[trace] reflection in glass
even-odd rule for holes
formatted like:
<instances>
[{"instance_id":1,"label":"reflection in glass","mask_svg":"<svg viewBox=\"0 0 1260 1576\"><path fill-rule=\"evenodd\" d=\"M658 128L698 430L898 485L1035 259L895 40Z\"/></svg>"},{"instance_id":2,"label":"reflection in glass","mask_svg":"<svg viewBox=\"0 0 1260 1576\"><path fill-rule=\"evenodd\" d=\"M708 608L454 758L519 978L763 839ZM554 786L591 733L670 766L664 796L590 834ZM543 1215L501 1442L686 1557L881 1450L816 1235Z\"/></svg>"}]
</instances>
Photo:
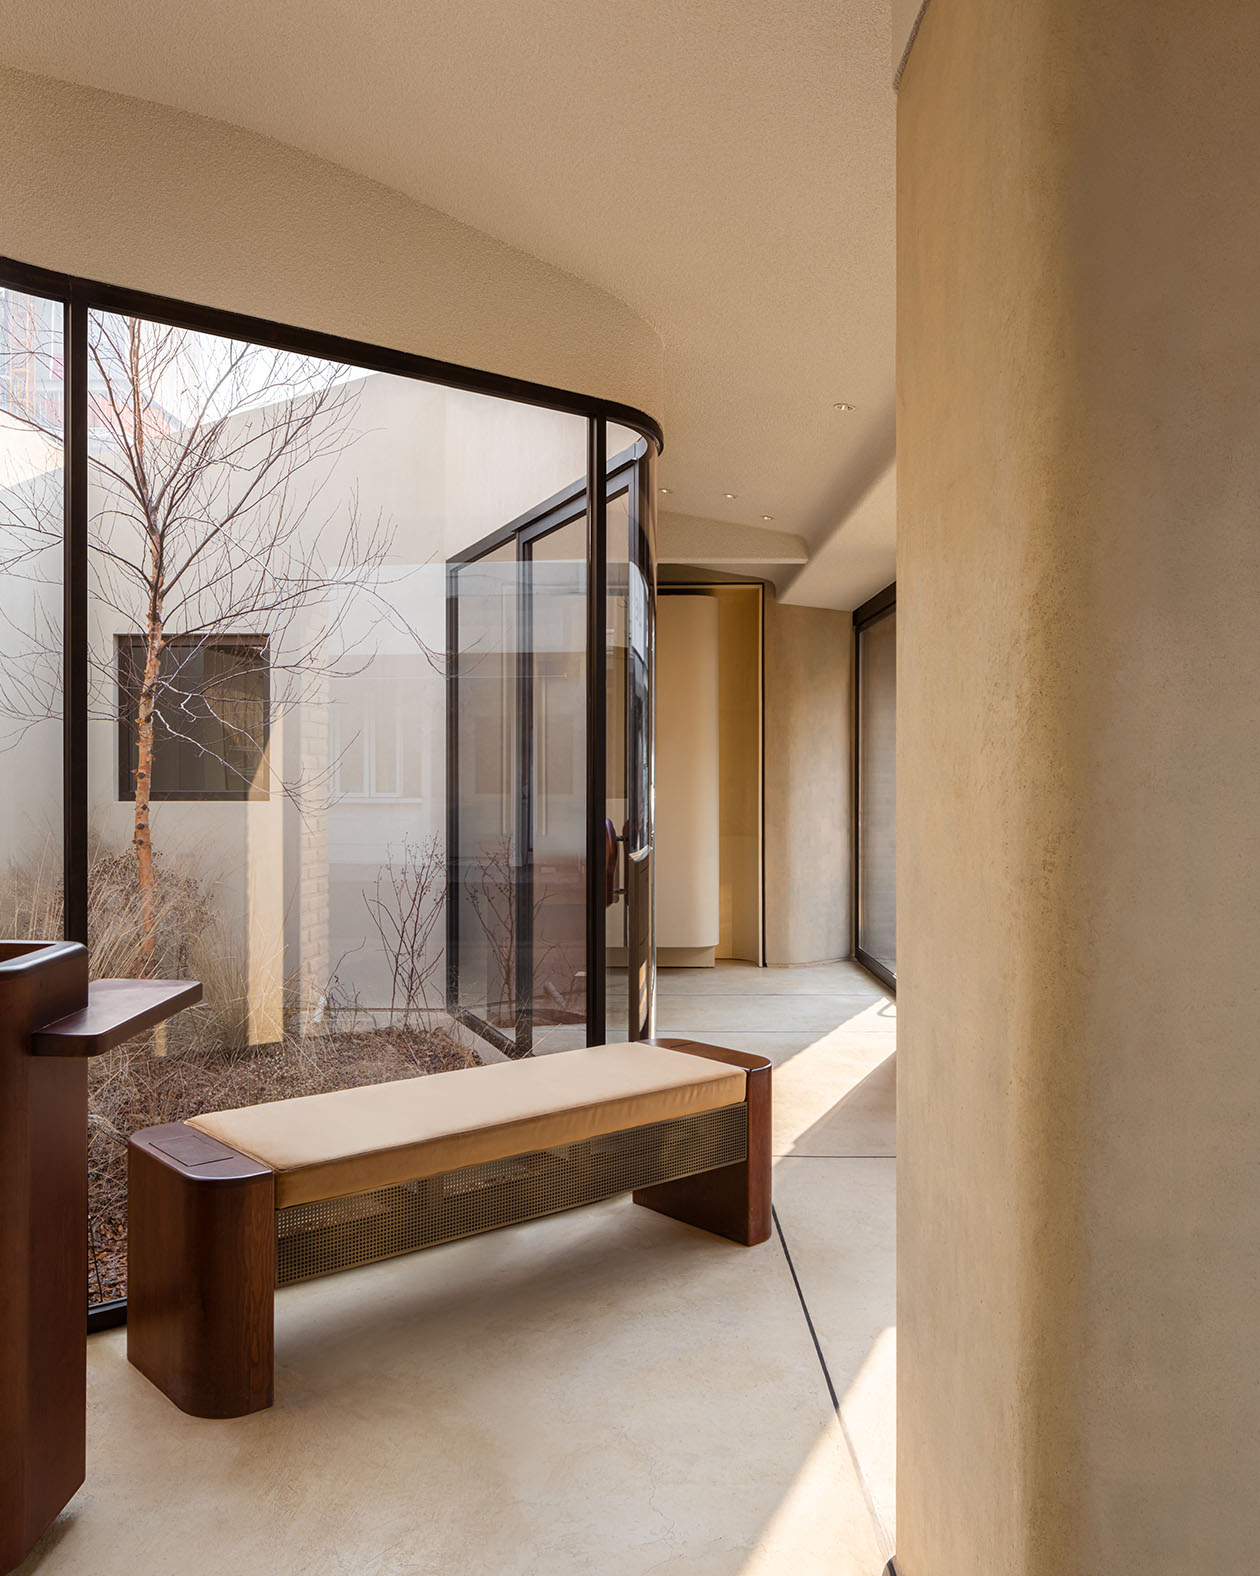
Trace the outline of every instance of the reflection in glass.
<instances>
[{"instance_id":1,"label":"reflection in glass","mask_svg":"<svg viewBox=\"0 0 1260 1576\"><path fill-rule=\"evenodd\" d=\"M651 683L654 613L651 543L651 460L642 441L610 458L607 509L607 685L606 808L610 839L615 835L615 874L605 919L607 1034L610 1040L643 1038L651 1032L651 1005L654 986L653 945Z\"/></svg>"},{"instance_id":2,"label":"reflection in glass","mask_svg":"<svg viewBox=\"0 0 1260 1576\"><path fill-rule=\"evenodd\" d=\"M457 633L452 659L455 696L457 815L452 819L456 838L452 874L458 941L450 987L456 1004L498 1049L518 1053L516 956L519 909L519 817L520 783L517 708L519 570L515 540L452 572L452 593ZM522 1052L528 1050L527 1020L522 1022Z\"/></svg>"},{"instance_id":3,"label":"reflection in glass","mask_svg":"<svg viewBox=\"0 0 1260 1576\"><path fill-rule=\"evenodd\" d=\"M527 541L525 664L527 679L525 742L528 776L525 840L528 870L525 958L535 1051L566 1049L586 1045L587 893L587 784L586 780L587 516L582 514Z\"/></svg>"},{"instance_id":4,"label":"reflection in glass","mask_svg":"<svg viewBox=\"0 0 1260 1576\"><path fill-rule=\"evenodd\" d=\"M630 494L633 471L607 500L606 759L606 831L614 877L606 884L605 937L605 979L607 1038L612 1043L631 1038L628 979L630 938L627 878L627 850L630 834L630 789L627 753L628 647L630 583Z\"/></svg>"},{"instance_id":5,"label":"reflection in glass","mask_svg":"<svg viewBox=\"0 0 1260 1576\"><path fill-rule=\"evenodd\" d=\"M23 292L0 288L0 803L0 935L7 939L57 939L63 934L62 793L62 703L64 475L64 373L62 304Z\"/></svg>"}]
</instances>

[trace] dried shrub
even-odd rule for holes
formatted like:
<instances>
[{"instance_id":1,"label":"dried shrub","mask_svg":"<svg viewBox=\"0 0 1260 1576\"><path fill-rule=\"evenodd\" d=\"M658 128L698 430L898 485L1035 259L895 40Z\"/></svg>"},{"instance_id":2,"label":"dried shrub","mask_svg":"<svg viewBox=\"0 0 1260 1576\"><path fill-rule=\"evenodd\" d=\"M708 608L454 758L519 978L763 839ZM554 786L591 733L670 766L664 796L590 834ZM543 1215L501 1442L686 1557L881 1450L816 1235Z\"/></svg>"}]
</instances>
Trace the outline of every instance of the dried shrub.
<instances>
[{"instance_id":1,"label":"dried shrub","mask_svg":"<svg viewBox=\"0 0 1260 1576\"><path fill-rule=\"evenodd\" d=\"M443 960L442 947L434 945L434 937L445 911L446 865L442 839L433 835L418 841L405 836L399 846L388 845L385 865L379 870L373 888L363 894L364 905L390 967L390 1023L399 1022L406 1028L425 1022L431 1009L430 992L436 989L435 977Z\"/></svg>"},{"instance_id":2,"label":"dried shrub","mask_svg":"<svg viewBox=\"0 0 1260 1576\"><path fill-rule=\"evenodd\" d=\"M156 910L158 946L151 966L139 969L142 944L142 898L135 854L129 847L115 848L92 836L89 843L88 878L88 922L90 942L90 970L92 978L187 977L190 957L198 941L216 924L212 904L203 883L192 873L170 858L159 858L160 879ZM63 881L61 851L58 843L50 839L36 855L12 863L0 878L0 930L8 937L45 939L63 934Z\"/></svg>"}]
</instances>

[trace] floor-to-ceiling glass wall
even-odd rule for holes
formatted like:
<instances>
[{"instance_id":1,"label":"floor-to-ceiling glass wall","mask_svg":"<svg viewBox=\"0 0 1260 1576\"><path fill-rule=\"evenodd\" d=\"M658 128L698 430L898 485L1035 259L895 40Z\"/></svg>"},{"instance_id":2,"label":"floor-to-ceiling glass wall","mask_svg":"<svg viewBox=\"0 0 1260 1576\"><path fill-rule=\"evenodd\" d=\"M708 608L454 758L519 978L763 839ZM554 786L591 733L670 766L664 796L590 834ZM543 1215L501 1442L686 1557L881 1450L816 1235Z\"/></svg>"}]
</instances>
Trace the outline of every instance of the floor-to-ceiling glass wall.
<instances>
[{"instance_id":1,"label":"floor-to-ceiling glass wall","mask_svg":"<svg viewBox=\"0 0 1260 1576\"><path fill-rule=\"evenodd\" d=\"M627 443L606 461L604 487L592 505L584 482L563 490L451 562L448 578L448 642L452 653L448 800L452 903L449 910L450 997L458 1019L509 1058L650 1034L652 1005L651 758L650 670L652 642L651 444L622 429L608 429Z\"/></svg>"},{"instance_id":2,"label":"floor-to-ceiling glass wall","mask_svg":"<svg viewBox=\"0 0 1260 1576\"><path fill-rule=\"evenodd\" d=\"M490 547L478 544L450 564L448 626L453 665L450 714L452 770L449 787L452 1003L464 1025L510 1058L587 1044L588 871L588 551L590 524L584 477L509 524Z\"/></svg>"},{"instance_id":3,"label":"floor-to-ceiling glass wall","mask_svg":"<svg viewBox=\"0 0 1260 1576\"><path fill-rule=\"evenodd\" d=\"M888 985L896 982L896 619L894 588L890 587L855 613L857 687L856 767L857 855L857 958Z\"/></svg>"},{"instance_id":4,"label":"floor-to-ceiling glass wall","mask_svg":"<svg viewBox=\"0 0 1260 1576\"><path fill-rule=\"evenodd\" d=\"M592 819L590 650L603 618L593 615L589 568L605 513L588 507L590 464L604 417L439 381L319 352L208 331L213 314L98 309L69 282L64 300L12 289L0 294L0 564L0 776L7 809L0 835L2 931L12 938L59 936L67 926L62 891L81 894L92 977L195 977L205 984L204 1004L91 1064L91 1300L99 1305L126 1295L126 1137L136 1129L205 1111L415 1075L599 1039L587 997L592 955L603 950L604 911L589 902ZM72 498L87 585L78 647L64 639L66 397L66 314L77 314L87 390L71 430L86 481ZM62 688L72 670L86 689L85 743L63 760ZM63 766L81 810L62 815Z\"/></svg>"}]
</instances>

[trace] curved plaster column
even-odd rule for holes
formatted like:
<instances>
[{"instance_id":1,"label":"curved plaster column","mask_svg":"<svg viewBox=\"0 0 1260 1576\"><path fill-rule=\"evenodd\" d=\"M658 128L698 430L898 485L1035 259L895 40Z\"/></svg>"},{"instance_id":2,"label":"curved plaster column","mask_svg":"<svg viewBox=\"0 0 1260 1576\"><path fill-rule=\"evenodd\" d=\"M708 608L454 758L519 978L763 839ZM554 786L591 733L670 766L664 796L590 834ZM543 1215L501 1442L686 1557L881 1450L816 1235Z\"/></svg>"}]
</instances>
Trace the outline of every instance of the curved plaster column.
<instances>
[{"instance_id":1,"label":"curved plaster column","mask_svg":"<svg viewBox=\"0 0 1260 1576\"><path fill-rule=\"evenodd\" d=\"M1050 0L999 8L974 0L931 0L904 71L899 99L899 1398L898 1571L910 1576L1162 1576L1260 1568L1260 1186L1260 425L1257 374L1260 7Z\"/></svg>"}]
</instances>

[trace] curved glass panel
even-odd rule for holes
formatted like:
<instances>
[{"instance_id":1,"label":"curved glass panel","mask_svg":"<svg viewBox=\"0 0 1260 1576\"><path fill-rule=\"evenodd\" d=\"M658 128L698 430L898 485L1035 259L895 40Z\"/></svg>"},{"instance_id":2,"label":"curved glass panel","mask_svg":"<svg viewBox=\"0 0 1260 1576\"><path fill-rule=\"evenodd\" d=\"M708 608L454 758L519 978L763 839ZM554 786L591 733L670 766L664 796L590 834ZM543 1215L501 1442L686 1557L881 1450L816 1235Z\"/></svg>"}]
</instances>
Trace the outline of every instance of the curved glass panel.
<instances>
[{"instance_id":1,"label":"curved glass panel","mask_svg":"<svg viewBox=\"0 0 1260 1576\"><path fill-rule=\"evenodd\" d=\"M603 423L547 408L218 335L137 313L85 309L87 418L66 451L64 303L0 289L0 764L7 812L0 827L0 927L11 938L53 938L63 931L63 888L85 896L92 976L200 978L205 1001L90 1065L89 1296L98 1305L126 1295L126 1137L137 1129L212 1111L647 1033L651 1015L651 659L653 592L651 446L629 430L608 429L609 469L596 483L608 517L607 561L589 471ZM74 527L86 533L87 623L75 625L76 678L87 694L86 747L63 727L65 475L74 463ZM614 821L620 858L608 892L594 878ZM620 985L606 1018L603 993L615 938Z\"/></svg>"}]
</instances>

